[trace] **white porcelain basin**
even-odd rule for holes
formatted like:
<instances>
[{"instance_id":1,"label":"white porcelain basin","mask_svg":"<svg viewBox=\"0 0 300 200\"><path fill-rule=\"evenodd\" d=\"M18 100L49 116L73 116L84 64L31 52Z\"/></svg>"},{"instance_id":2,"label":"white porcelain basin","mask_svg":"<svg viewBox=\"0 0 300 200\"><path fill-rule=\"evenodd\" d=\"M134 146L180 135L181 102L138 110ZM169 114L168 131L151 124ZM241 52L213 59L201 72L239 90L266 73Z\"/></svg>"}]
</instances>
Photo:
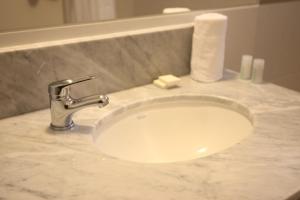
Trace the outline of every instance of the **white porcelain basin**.
<instances>
[{"instance_id":1,"label":"white porcelain basin","mask_svg":"<svg viewBox=\"0 0 300 200\"><path fill-rule=\"evenodd\" d=\"M168 97L136 103L129 105L124 109L117 110L105 119L100 122L96 130L96 137L95 142L102 152L110 156L124 160L147 163L160 163L182 161L193 159L210 155L221 151L231 146L235 145L251 133L252 129L251 117L248 110L241 105L230 100L211 96L177 96L175 97Z\"/></svg>"}]
</instances>

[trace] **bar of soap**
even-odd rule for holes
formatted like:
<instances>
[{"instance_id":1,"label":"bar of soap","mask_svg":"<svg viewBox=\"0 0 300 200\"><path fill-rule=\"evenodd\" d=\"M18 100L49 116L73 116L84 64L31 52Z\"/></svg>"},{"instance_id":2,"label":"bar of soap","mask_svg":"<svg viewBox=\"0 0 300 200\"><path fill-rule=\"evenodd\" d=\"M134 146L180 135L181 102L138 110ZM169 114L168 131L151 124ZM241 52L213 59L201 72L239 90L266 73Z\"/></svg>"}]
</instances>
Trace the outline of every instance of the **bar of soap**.
<instances>
[{"instance_id":1,"label":"bar of soap","mask_svg":"<svg viewBox=\"0 0 300 200\"><path fill-rule=\"evenodd\" d=\"M161 76L160 75L158 79L153 81L153 84L160 88L167 89L175 87L177 87L178 84L180 80L181 79L173 75L168 74L170 75L165 75Z\"/></svg>"},{"instance_id":2,"label":"bar of soap","mask_svg":"<svg viewBox=\"0 0 300 200\"><path fill-rule=\"evenodd\" d=\"M164 85L165 83L167 88L178 86L176 85L180 82L180 78L177 77L173 75L168 74L170 75L167 75L159 76L159 79L158 80L164 83Z\"/></svg>"},{"instance_id":3,"label":"bar of soap","mask_svg":"<svg viewBox=\"0 0 300 200\"><path fill-rule=\"evenodd\" d=\"M153 84L158 87L163 89L167 89L168 88L167 85L168 84L166 84L160 80L158 79L156 80L155 81L154 79Z\"/></svg>"}]
</instances>

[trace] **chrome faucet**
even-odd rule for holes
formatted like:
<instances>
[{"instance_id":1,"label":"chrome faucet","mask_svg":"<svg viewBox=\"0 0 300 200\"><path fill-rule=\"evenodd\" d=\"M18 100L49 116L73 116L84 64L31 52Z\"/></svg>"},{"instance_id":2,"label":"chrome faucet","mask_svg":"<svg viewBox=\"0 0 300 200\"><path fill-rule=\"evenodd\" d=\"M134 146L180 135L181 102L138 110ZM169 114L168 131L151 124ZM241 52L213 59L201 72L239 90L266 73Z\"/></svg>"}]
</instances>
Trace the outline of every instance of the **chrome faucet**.
<instances>
[{"instance_id":1,"label":"chrome faucet","mask_svg":"<svg viewBox=\"0 0 300 200\"><path fill-rule=\"evenodd\" d=\"M93 75L88 77L82 78L75 80L70 80L70 79L53 82L49 84L48 88L50 103L51 119L51 123L50 125L51 129L60 131L67 130L71 129L74 125L72 118L72 116L75 112L92 105L98 105L99 107L103 107L107 105L109 101L108 97L104 95L97 95L89 96L77 99L72 98L70 95L70 85L76 84L81 82L88 81L94 79Z\"/></svg>"}]
</instances>

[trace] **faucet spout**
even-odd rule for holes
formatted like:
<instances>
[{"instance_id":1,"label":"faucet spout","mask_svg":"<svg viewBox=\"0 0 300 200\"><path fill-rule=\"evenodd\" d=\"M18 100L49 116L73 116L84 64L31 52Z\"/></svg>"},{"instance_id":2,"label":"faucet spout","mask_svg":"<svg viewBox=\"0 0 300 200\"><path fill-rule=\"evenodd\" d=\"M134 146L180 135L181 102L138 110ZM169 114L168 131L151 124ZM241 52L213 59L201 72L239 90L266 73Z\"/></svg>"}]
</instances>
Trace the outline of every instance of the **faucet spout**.
<instances>
[{"instance_id":1,"label":"faucet spout","mask_svg":"<svg viewBox=\"0 0 300 200\"><path fill-rule=\"evenodd\" d=\"M73 114L78 111L85 108L93 105L97 105L101 108L105 106L109 103L109 98L104 95L97 95L89 96L77 99L72 98L70 95L70 85L73 84L93 79L90 77L86 78L82 78L77 81L69 80L65 80L54 82L49 85L50 108L51 114L51 122L50 127L54 130L60 131L67 130L71 129L74 125L72 118Z\"/></svg>"},{"instance_id":2,"label":"faucet spout","mask_svg":"<svg viewBox=\"0 0 300 200\"><path fill-rule=\"evenodd\" d=\"M98 105L101 108L105 106L109 103L109 98L107 96L103 95L94 95L92 96L84 97L82 98L73 100L71 104L69 106L68 104L68 109L78 109L80 110L86 107L94 105Z\"/></svg>"}]
</instances>

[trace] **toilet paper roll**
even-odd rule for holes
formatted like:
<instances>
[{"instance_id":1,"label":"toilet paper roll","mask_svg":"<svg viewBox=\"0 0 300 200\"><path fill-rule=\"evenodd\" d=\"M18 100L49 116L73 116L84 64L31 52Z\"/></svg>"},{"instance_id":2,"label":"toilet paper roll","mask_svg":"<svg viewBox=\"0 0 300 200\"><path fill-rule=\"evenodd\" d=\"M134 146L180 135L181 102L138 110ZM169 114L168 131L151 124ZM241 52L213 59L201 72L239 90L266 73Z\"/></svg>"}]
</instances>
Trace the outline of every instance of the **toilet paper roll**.
<instances>
[{"instance_id":1,"label":"toilet paper roll","mask_svg":"<svg viewBox=\"0 0 300 200\"><path fill-rule=\"evenodd\" d=\"M218 80L223 77L224 58L225 48L225 43L227 28L227 16L215 13L208 13L196 17L195 20L193 39L192 55L191 62L191 75L192 79L202 82L213 82Z\"/></svg>"}]
</instances>

